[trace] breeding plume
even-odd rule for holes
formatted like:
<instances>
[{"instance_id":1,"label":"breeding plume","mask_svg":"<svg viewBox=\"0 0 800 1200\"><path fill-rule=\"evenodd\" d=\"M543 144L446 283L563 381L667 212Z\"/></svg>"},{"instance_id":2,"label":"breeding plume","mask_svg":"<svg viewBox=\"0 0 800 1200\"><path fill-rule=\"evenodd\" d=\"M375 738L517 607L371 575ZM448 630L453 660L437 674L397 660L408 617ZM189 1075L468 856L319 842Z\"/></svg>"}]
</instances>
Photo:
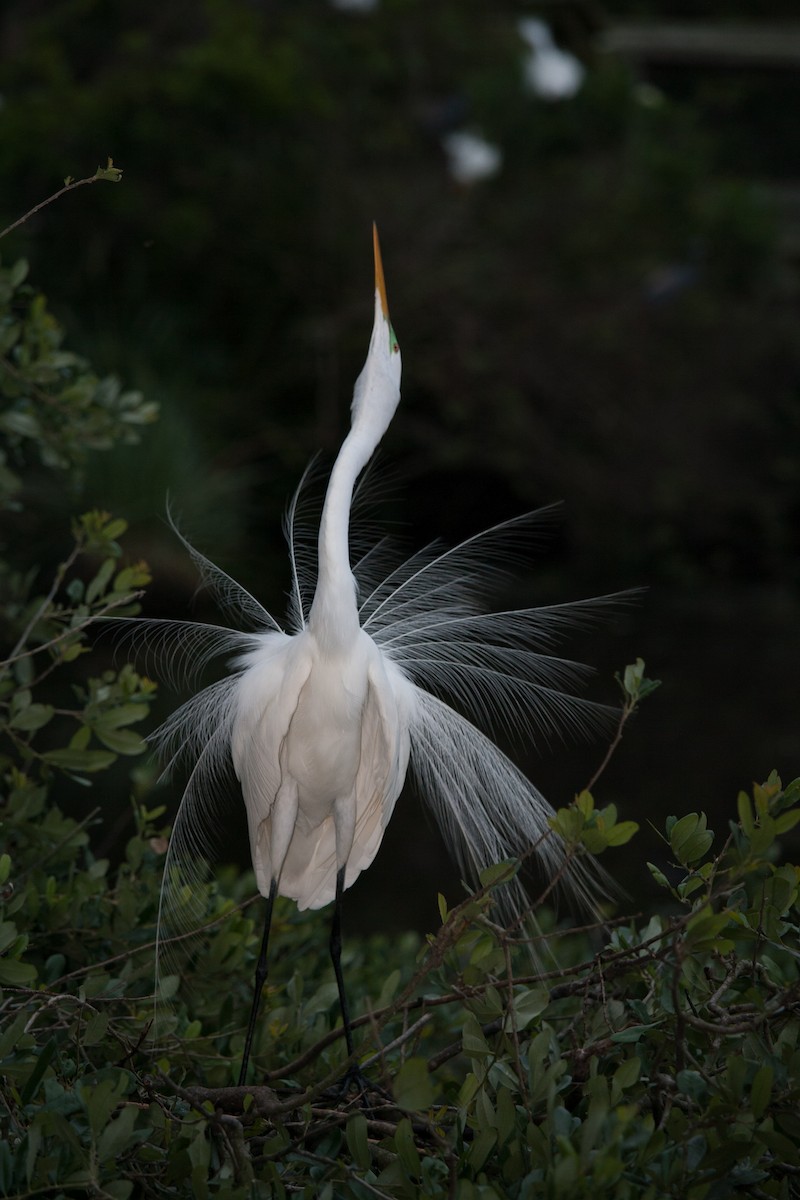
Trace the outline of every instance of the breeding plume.
<instances>
[{"instance_id":1,"label":"breeding plume","mask_svg":"<svg viewBox=\"0 0 800 1200\"><path fill-rule=\"evenodd\" d=\"M217 818L221 780L232 764L245 803L253 868L266 903L266 919L240 1081L244 1082L267 962L270 919L277 894L313 910L334 901L331 949L349 1052L353 1047L339 957L342 894L373 861L409 771L463 870L470 874L490 864L534 849L548 878L559 874L581 901L592 902L592 875L569 857L547 823L552 810L536 788L486 734L500 728L528 743L538 735L584 727L597 710L568 691L586 670L551 653L557 635L596 613L598 601L515 611L485 612L485 600L512 560L536 515L504 523L449 550L433 545L389 570L383 542L351 562L350 515L356 483L390 424L400 398L401 354L390 320L378 239L374 233L375 293L374 321L366 362L355 386L350 427L330 475L319 525L316 557L306 551L298 517L299 488L286 519L292 571L292 603L286 630L253 597L189 545L195 561L241 628L179 622L150 623L159 643L196 664L226 654L230 670L220 681L199 692L169 719L158 736L168 759L188 761L192 770L175 822L164 875L160 919L163 929L178 922Z\"/></svg>"}]
</instances>

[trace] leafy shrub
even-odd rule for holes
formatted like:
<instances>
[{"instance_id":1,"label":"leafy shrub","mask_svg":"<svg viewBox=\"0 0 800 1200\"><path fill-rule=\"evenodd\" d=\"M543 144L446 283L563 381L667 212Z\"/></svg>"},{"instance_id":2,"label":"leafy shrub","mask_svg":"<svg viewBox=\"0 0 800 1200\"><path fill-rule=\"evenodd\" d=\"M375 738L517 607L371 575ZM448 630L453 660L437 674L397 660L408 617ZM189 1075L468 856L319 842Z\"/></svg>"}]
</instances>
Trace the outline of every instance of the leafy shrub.
<instances>
[{"instance_id":1,"label":"leafy shrub","mask_svg":"<svg viewBox=\"0 0 800 1200\"><path fill-rule=\"evenodd\" d=\"M226 878L208 885L205 949L186 965L167 1030L149 1045L154 927L163 832L153 824L159 815L136 807L138 827L116 872L93 858L87 830L39 799L5 808L7 853L1 858L3 972L0 1062L6 1108L0 1162L1 1195L68 1194L82 1188L92 1195L503 1197L549 1196L658 1197L790 1196L800 1166L798 928L798 867L779 862L777 839L800 821L800 780L784 789L776 776L739 799L739 816L716 851L702 813L668 821L665 836L669 865L652 869L665 892L665 912L611 922L611 933L561 930L546 911L540 916L542 951L552 957L546 970L533 973L519 940L493 922L493 892L502 871L443 917L442 927L420 948L417 939L347 941L346 966L367 1073L393 1092L371 1094L367 1108L329 1092L344 1064L324 920L282 903L275 922L267 999L256 1048L264 1085L234 1088L259 932L248 908L253 879Z\"/></svg>"}]
</instances>

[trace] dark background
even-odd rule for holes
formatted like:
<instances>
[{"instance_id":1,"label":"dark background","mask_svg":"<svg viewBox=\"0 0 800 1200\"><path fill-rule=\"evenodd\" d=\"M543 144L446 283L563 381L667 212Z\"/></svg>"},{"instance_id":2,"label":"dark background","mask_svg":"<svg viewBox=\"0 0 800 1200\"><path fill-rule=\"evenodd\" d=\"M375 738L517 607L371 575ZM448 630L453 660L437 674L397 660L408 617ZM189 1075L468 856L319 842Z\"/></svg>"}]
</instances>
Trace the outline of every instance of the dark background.
<instances>
[{"instance_id":1,"label":"dark background","mask_svg":"<svg viewBox=\"0 0 800 1200\"><path fill-rule=\"evenodd\" d=\"M161 404L161 418L141 446L101 457L80 497L40 496L41 534L17 549L29 562L58 560L70 512L96 504L131 517L130 555L148 558L156 577L147 608L154 616L214 612L192 601L194 574L163 519L167 491L191 539L280 614L289 580L280 517L307 460L319 448L332 458L346 428L351 389L366 352L372 306L371 220L380 225L392 317L404 355L403 401L383 446L383 464L397 483L387 513L415 545L439 535L451 541L538 504L564 500L563 526L508 602L531 604L647 585L640 608L570 649L598 666L597 699L615 700L614 672L640 654L663 685L641 711L596 793L642 823L703 808L723 833L738 791L777 767L785 781L800 773L795 691L800 668L800 345L797 323L800 258L800 27L794 2L764 4L754 22L750 2L487 4L482 0L384 0L370 12L343 11L322 0L46 0L6 0L0 20L0 217L5 225L55 189L65 175L88 175L111 154L125 180L78 189L4 241L4 261L23 254L75 347ZM369 925L435 924L435 890L459 890L432 832L405 798L351 919ZM549 103L525 89L518 18L538 14L587 68L575 98ZM568 746L523 764L555 804L584 786L605 750ZM476 131L503 151L502 170L470 186L453 180L442 139L458 128ZM653 834L608 865L646 904L644 857L665 858Z\"/></svg>"}]
</instances>

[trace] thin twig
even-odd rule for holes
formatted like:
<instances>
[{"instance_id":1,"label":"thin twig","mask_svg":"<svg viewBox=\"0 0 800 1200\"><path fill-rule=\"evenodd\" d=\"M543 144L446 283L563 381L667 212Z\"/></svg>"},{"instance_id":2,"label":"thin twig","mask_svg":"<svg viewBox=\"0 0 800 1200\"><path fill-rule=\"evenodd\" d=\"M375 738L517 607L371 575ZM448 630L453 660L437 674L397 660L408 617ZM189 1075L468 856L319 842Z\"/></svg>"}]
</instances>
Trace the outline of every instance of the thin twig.
<instances>
[{"instance_id":1,"label":"thin twig","mask_svg":"<svg viewBox=\"0 0 800 1200\"><path fill-rule=\"evenodd\" d=\"M637 702L631 699L626 701L621 710L620 717L614 736L608 746L604 757L587 784L585 790L590 793L606 769L621 741L625 725L637 706Z\"/></svg>"},{"instance_id":2,"label":"thin twig","mask_svg":"<svg viewBox=\"0 0 800 1200\"><path fill-rule=\"evenodd\" d=\"M5 668L21 657L26 657L30 652L22 654L22 650L35 626L52 602L62 583L68 570L74 563L81 552L82 546L76 543L66 560L59 566L54 576L50 589L37 609L31 617L17 641L8 659L0 664L0 668Z\"/></svg>"},{"instance_id":3,"label":"thin twig","mask_svg":"<svg viewBox=\"0 0 800 1200\"><path fill-rule=\"evenodd\" d=\"M156 1073L161 1082L176 1095L202 1112L202 1105L209 1102L215 1107L223 1105L227 1112L232 1108L238 1111L243 1111L248 1097L252 1097L252 1109L260 1115L268 1115L283 1108L280 1098L272 1088L262 1085L234 1086L211 1088L197 1086L189 1088L184 1088L157 1067Z\"/></svg>"},{"instance_id":4,"label":"thin twig","mask_svg":"<svg viewBox=\"0 0 800 1200\"><path fill-rule=\"evenodd\" d=\"M96 806L62 838L50 847L48 851L37 859L28 870L20 872L16 877L16 886L25 881L34 869L38 870L64 847L68 845L79 834L96 818L101 811L100 807ZM70 976L65 976L52 982L59 983ZM87 972L94 969L94 964L85 968ZM129 957L127 954L120 957Z\"/></svg>"},{"instance_id":5,"label":"thin twig","mask_svg":"<svg viewBox=\"0 0 800 1200\"><path fill-rule=\"evenodd\" d=\"M387 1044L382 1046L380 1050L361 1063L362 1070L371 1066L375 1063L382 1060L384 1054L389 1051L395 1050L409 1040L432 1020L432 1014L426 1013L396 1038Z\"/></svg>"},{"instance_id":6,"label":"thin twig","mask_svg":"<svg viewBox=\"0 0 800 1200\"><path fill-rule=\"evenodd\" d=\"M88 964L60 977L54 982L60 984L67 980L81 977L89 972L102 969L121 961L127 961L133 954L153 950L160 946L172 945L196 937L229 919L234 913L243 911L261 897L256 894L196 929L161 940L155 939L149 942L127 947L125 951L95 963Z\"/></svg>"},{"instance_id":7,"label":"thin twig","mask_svg":"<svg viewBox=\"0 0 800 1200\"><path fill-rule=\"evenodd\" d=\"M45 642L25 650L21 649L35 624L44 614L64 576L54 582L54 586L28 626L9 657L0 662L0 670L4 669L19 660L33 656L56 645L68 637L81 632L113 610L142 598L144 592L139 590L114 598L96 612L92 613L78 625L67 629ZM64 564L65 568L72 564L69 560Z\"/></svg>"},{"instance_id":8,"label":"thin twig","mask_svg":"<svg viewBox=\"0 0 800 1200\"><path fill-rule=\"evenodd\" d=\"M92 184L99 180L114 181L110 172L116 171L121 179L121 170L113 167L112 159L109 159L107 168L98 168L95 174L80 180L74 180L68 179L63 186L49 197L35 205L22 216L0 231L0 238L4 237L47 206L65 194L85 185Z\"/></svg>"}]
</instances>

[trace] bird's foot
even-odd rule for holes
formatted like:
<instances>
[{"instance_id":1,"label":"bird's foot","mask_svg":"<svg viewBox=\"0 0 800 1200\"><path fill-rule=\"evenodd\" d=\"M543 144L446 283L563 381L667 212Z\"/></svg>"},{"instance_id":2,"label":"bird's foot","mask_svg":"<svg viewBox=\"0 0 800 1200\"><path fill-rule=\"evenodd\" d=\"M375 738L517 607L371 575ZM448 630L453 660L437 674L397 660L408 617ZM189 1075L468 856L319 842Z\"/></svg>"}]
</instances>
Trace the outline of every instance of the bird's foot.
<instances>
[{"instance_id":1,"label":"bird's foot","mask_svg":"<svg viewBox=\"0 0 800 1200\"><path fill-rule=\"evenodd\" d=\"M357 1098L363 1107L370 1107L370 1096L377 1097L383 1102L393 1102L390 1093L380 1085L367 1078L358 1063L349 1066L339 1081L326 1092L327 1096L338 1101L342 1101L353 1095Z\"/></svg>"}]
</instances>

